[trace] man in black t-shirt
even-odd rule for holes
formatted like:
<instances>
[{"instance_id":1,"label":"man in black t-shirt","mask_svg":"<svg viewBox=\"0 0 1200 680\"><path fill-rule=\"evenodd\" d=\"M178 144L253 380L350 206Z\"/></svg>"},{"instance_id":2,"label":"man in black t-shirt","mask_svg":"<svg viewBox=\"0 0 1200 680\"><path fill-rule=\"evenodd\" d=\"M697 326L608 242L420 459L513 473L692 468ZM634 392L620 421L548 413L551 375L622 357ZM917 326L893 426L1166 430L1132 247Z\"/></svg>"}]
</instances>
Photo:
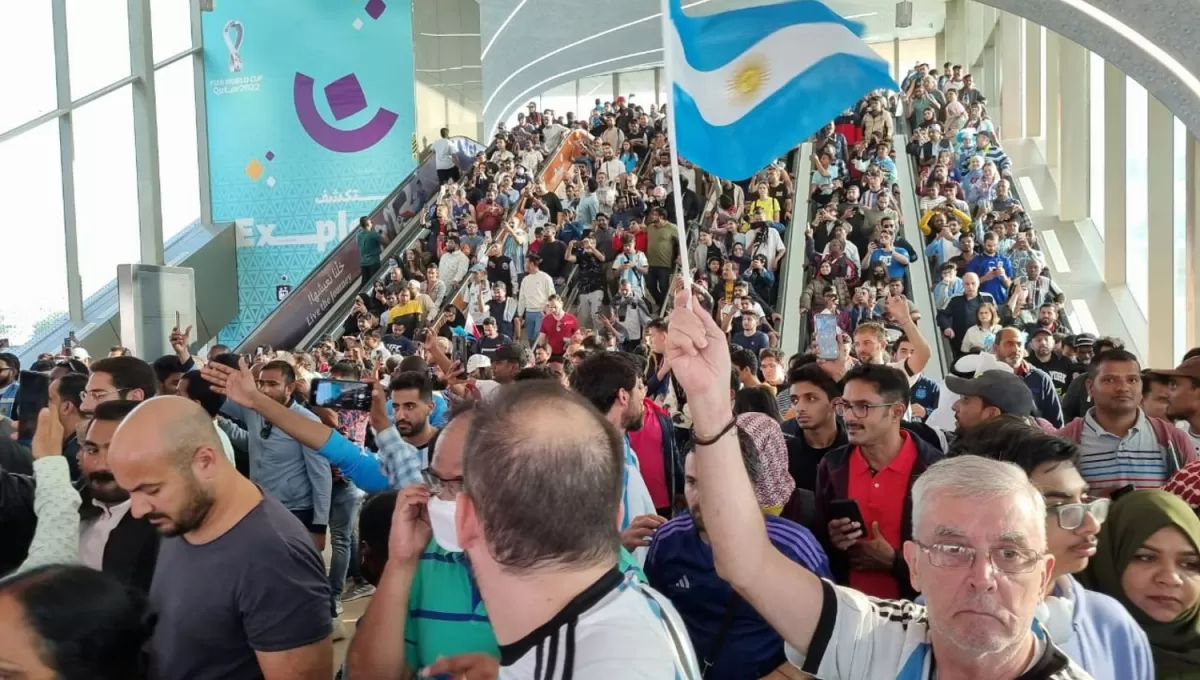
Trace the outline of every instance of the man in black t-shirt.
<instances>
[{"instance_id":1,"label":"man in black t-shirt","mask_svg":"<svg viewBox=\"0 0 1200 680\"><path fill-rule=\"evenodd\" d=\"M490 361L500 348L506 346L514 344L510 336L499 334L496 318L488 317L482 320L481 330L482 334L478 342L479 352L488 357Z\"/></svg>"},{"instance_id":2,"label":"man in black t-shirt","mask_svg":"<svg viewBox=\"0 0 1200 680\"><path fill-rule=\"evenodd\" d=\"M542 258L541 269L559 284L565 279L567 273L566 258L568 245L557 239L557 228L550 224L544 226L543 239L538 255Z\"/></svg>"},{"instance_id":3,"label":"man in black t-shirt","mask_svg":"<svg viewBox=\"0 0 1200 680\"><path fill-rule=\"evenodd\" d=\"M815 492L817 469L827 451L846 445L848 441L844 427L836 416L834 401L842 395L836 381L814 361L789 371L789 396L791 405L782 427L788 447L789 471L799 488Z\"/></svg>"},{"instance_id":4,"label":"man in black t-shirt","mask_svg":"<svg viewBox=\"0 0 1200 680\"><path fill-rule=\"evenodd\" d=\"M512 295L514 284L514 269L512 259L504 255L500 243L494 242L488 245L486 270L489 283L493 285L500 285L504 287L507 297Z\"/></svg>"},{"instance_id":5,"label":"man in black t-shirt","mask_svg":"<svg viewBox=\"0 0 1200 680\"><path fill-rule=\"evenodd\" d=\"M1048 327L1040 326L1032 330L1028 342L1032 351L1027 358L1028 363L1049 375L1056 391L1061 397L1069 385L1075 370L1074 362L1054 350L1055 344L1053 333Z\"/></svg>"},{"instance_id":6,"label":"man in black t-shirt","mask_svg":"<svg viewBox=\"0 0 1200 680\"><path fill-rule=\"evenodd\" d=\"M559 225L563 209L560 197L555 193L547 190L543 181L539 177L534 184L534 193L540 196L545 205L548 212L549 223L553 225Z\"/></svg>"},{"instance_id":7,"label":"man in black t-shirt","mask_svg":"<svg viewBox=\"0 0 1200 680\"><path fill-rule=\"evenodd\" d=\"M226 457L210 416L198 405L180 397L158 397L147 401L128 416L111 441L107 460L118 485L130 490L132 516L149 518L162 536L149 600L158 617L150 654L153 664L150 676L164 680L259 680L264 677L327 678L333 676L329 585L322 560L306 528L292 513L242 475Z\"/></svg>"}]
</instances>

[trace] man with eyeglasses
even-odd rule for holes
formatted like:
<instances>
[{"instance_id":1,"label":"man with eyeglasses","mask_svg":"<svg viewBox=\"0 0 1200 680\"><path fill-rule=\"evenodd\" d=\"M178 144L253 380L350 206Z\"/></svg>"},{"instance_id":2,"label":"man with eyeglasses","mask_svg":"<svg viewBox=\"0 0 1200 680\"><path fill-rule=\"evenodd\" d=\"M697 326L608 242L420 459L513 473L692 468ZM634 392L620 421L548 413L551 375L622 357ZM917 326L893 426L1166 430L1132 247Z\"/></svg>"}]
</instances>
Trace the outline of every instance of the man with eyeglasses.
<instances>
[{"instance_id":1,"label":"man with eyeglasses","mask_svg":"<svg viewBox=\"0 0 1200 680\"><path fill-rule=\"evenodd\" d=\"M731 365L718 325L701 310L690 310L680 302L672 313L667 355L676 379L687 394L695 426L696 474L707 504L722 509L705 520L720 575L784 638L786 658L804 673L827 680L982 678L989 680L1084 680L1091 677L1033 628L1034 614L1052 577L1054 558L1047 551L1045 500L1019 467L971 455L932 463L913 483L911 494L911 539L902 544L906 578L929 599L925 607L906 601L873 599L856 590L833 585L791 561L771 544L742 461L736 435L728 423L735 422L730 395L710 387L715 376L728 374ZM887 405L908 382L896 372L885 391L851 375L846 382L847 425L870 418L898 419L902 405ZM851 446L861 446L861 428L850 433ZM885 367L871 367L872 372L893 371Z\"/></svg>"},{"instance_id":2,"label":"man with eyeglasses","mask_svg":"<svg viewBox=\"0 0 1200 680\"><path fill-rule=\"evenodd\" d=\"M892 599L915 597L908 565L900 548L913 537L911 491L914 481L943 454L922 438L900 427L910 399L909 379L898 369L878 364L862 364L850 370L843 379L843 395L835 404L836 413L843 418L848 444L824 455L817 469L814 529L829 555L835 581L871 596ZM834 501L855 501L864 526L834 509Z\"/></svg>"},{"instance_id":3,"label":"man with eyeglasses","mask_svg":"<svg viewBox=\"0 0 1200 680\"><path fill-rule=\"evenodd\" d=\"M950 455L977 455L1013 463L1022 468L1041 493L1047 508L1046 528L1048 551L1054 558L1053 572L1036 622L1064 652L1097 680L1154 680L1154 667L1146 634L1123 606L1112 597L1083 588L1072 575L1083 571L1096 551L1097 536L1110 508L1111 499L1092 497L1088 484L1079 471L1079 448L1064 439L1051 436L1015 416L1000 416L986 421L966 431L951 448Z\"/></svg>"},{"instance_id":4,"label":"man with eyeglasses","mask_svg":"<svg viewBox=\"0 0 1200 680\"><path fill-rule=\"evenodd\" d=\"M148 400L156 395L158 380L152 367L146 362L131 356L118 356L101 359L91 365L91 373L81 397L80 411L88 417L99 403L117 400L140 401Z\"/></svg>"},{"instance_id":5,"label":"man with eyeglasses","mask_svg":"<svg viewBox=\"0 0 1200 680\"><path fill-rule=\"evenodd\" d=\"M305 525L319 550L324 550L331 501L332 475L328 462L311 447L293 437L257 410L230 398L221 408L221 414L246 424L245 431L238 431L230 438L250 451L250 479L283 505ZM257 391L265 400L272 402L302 418L320 422L318 417L294 399L296 380L294 369L286 361L270 361L261 367L255 380Z\"/></svg>"}]
</instances>

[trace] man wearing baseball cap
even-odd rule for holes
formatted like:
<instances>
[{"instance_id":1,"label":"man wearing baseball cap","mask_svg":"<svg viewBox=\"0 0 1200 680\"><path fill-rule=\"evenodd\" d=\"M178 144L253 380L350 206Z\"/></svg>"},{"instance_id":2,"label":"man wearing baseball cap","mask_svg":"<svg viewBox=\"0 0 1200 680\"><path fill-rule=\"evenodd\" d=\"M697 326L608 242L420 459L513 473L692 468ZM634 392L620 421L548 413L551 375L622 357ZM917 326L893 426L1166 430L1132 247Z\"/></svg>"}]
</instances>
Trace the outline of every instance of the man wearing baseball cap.
<instances>
[{"instance_id":1,"label":"man wearing baseball cap","mask_svg":"<svg viewBox=\"0 0 1200 680\"><path fill-rule=\"evenodd\" d=\"M1030 330L1028 342L1030 352L1026 359L1028 363L1049 375L1056 391L1060 396L1064 393L1072 378L1076 368L1070 360L1055 350L1055 342L1053 330L1045 326L1037 326Z\"/></svg>"},{"instance_id":2,"label":"man wearing baseball cap","mask_svg":"<svg viewBox=\"0 0 1200 680\"><path fill-rule=\"evenodd\" d=\"M1031 392L1022 379L1010 371L994 369L985 371L974 378L964 378L952 375L946 377L946 387L960 397L952 404L957 428L956 434L987 420L1004 414L1030 418L1035 409Z\"/></svg>"},{"instance_id":3,"label":"man wearing baseball cap","mask_svg":"<svg viewBox=\"0 0 1200 680\"><path fill-rule=\"evenodd\" d=\"M1200 389L1200 356L1185 359L1175 370L1152 370L1152 372L1170 379L1169 400L1167 410L1167 419L1175 421L1191 440L1196 450L1200 454Z\"/></svg>"}]
</instances>

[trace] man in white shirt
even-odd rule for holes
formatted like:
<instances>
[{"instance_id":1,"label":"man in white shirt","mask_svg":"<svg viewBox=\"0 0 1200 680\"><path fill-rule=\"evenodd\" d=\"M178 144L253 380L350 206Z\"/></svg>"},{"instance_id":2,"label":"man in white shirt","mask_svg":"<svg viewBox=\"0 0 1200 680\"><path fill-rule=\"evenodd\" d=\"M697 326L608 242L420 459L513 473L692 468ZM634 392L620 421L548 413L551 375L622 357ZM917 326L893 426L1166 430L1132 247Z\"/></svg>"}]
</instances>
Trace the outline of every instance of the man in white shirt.
<instances>
[{"instance_id":1,"label":"man in white shirt","mask_svg":"<svg viewBox=\"0 0 1200 680\"><path fill-rule=\"evenodd\" d=\"M610 680L614 678L700 678L684 624L668 600L632 577L626 578L618 568L621 540L613 525L620 513L624 471L622 435L587 400L550 380L529 380L500 388L474 416L464 452L463 492L458 495L457 537L470 562L501 652L501 677L516 680ZM528 428L528 422L572 422L572 428ZM567 512L571 521L560 521Z\"/></svg>"},{"instance_id":2,"label":"man in white shirt","mask_svg":"<svg viewBox=\"0 0 1200 680\"><path fill-rule=\"evenodd\" d=\"M612 187L619 176L625 173L625 167L624 162L617 158L613 147L605 143L602 148L602 158L598 172L603 172L607 178L606 186Z\"/></svg>"},{"instance_id":3,"label":"man in white shirt","mask_svg":"<svg viewBox=\"0 0 1200 680\"><path fill-rule=\"evenodd\" d=\"M458 149L456 143L449 138L449 129L444 127L439 130L439 138L432 143L434 153L435 163L439 184L444 185L449 182L457 182L460 178L457 155Z\"/></svg>"},{"instance_id":4,"label":"man in white shirt","mask_svg":"<svg viewBox=\"0 0 1200 680\"><path fill-rule=\"evenodd\" d=\"M467 275L471 265L470 258L459 249L459 238L452 234L446 238L445 251L441 257L438 266L441 278L446 282L448 290L457 290L460 285Z\"/></svg>"},{"instance_id":5,"label":"man in white shirt","mask_svg":"<svg viewBox=\"0 0 1200 680\"><path fill-rule=\"evenodd\" d=\"M118 427L128 414L142 402L138 401L111 401L97 405L93 418L88 425L79 456L80 468L85 484L81 491L79 543L79 559L83 565L113 574L148 593L154 571L159 541L158 532L145 518L137 518L129 513L131 504L129 494L117 484L107 461L109 445Z\"/></svg>"},{"instance_id":6,"label":"man in white shirt","mask_svg":"<svg viewBox=\"0 0 1200 680\"><path fill-rule=\"evenodd\" d=\"M545 309L551 296L556 294L555 284L551 277L540 269L541 259L536 253L529 253L526 257L526 276L522 279L519 290L517 314L520 318L516 335L520 336L522 326L530 346L534 344L539 334Z\"/></svg>"},{"instance_id":7,"label":"man in white shirt","mask_svg":"<svg viewBox=\"0 0 1200 680\"><path fill-rule=\"evenodd\" d=\"M785 639L788 660L805 673L828 680L963 678L1073 680L1091 678L1051 643L1034 634L1032 619L1053 574L1054 558L1048 551L1045 501L1021 468L1011 464L965 455L930 465L913 486L913 539L902 546L914 586L927 598L925 607L904 601L876 600L824 581L786 557L770 543L759 506L742 462L729 392L710 389L715 380L730 373L730 359L722 331L706 312L678 301L671 317L666 354L674 377L685 391L696 430L696 475L706 503L723 511L705 520L720 573Z\"/></svg>"}]
</instances>

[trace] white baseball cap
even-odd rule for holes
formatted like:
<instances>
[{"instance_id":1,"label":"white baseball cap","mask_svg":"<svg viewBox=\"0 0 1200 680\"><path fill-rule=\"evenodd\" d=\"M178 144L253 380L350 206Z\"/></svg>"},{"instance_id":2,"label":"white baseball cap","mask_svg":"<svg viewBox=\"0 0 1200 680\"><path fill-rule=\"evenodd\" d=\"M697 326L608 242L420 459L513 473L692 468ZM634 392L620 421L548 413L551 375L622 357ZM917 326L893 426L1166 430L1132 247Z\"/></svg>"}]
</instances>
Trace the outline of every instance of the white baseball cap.
<instances>
[{"instance_id":1,"label":"white baseball cap","mask_svg":"<svg viewBox=\"0 0 1200 680\"><path fill-rule=\"evenodd\" d=\"M482 354L475 354L468 359L466 368L468 374L472 373L481 368L486 368L492 365L490 358Z\"/></svg>"}]
</instances>

